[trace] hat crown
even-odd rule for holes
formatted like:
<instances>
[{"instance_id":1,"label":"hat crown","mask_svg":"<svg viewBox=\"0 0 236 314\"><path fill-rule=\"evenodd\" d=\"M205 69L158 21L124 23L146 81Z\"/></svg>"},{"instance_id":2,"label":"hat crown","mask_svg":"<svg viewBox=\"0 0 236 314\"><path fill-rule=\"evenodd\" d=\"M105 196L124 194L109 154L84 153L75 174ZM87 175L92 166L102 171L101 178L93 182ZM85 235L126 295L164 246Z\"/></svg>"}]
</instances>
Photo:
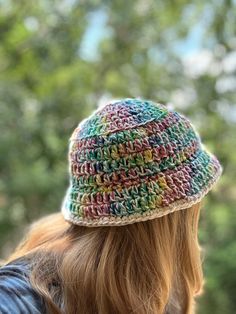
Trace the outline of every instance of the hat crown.
<instances>
[{"instance_id":1,"label":"hat crown","mask_svg":"<svg viewBox=\"0 0 236 314\"><path fill-rule=\"evenodd\" d=\"M136 127L147 123L154 120L159 120L163 117L168 114L168 109L164 105L150 101L141 100L137 99L125 98L127 99L120 100L113 102L109 103L103 107L98 109L91 114L88 118L83 120L79 125L77 131L73 136L73 138L76 133L76 139L81 139L99 135L113 133L119 131Z\"/></svg>"}]
</instances>

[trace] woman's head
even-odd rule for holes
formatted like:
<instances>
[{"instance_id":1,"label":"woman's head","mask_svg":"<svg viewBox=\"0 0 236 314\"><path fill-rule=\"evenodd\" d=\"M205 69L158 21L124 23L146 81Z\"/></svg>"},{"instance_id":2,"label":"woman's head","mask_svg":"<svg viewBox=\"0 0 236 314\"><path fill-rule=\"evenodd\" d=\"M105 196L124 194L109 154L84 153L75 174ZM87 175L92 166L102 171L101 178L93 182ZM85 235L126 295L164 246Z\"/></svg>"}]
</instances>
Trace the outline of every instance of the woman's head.
<instances>
[{"instance_id":1,"label":"woman's head","mask_svg":"<svg viewBox=\"0 0 236 314\"><path fill-rule=\"evenodd\" d=\"M201 200L217 181L223 169L216 157L209 152L202 143L198 134L188 119L163 105L137 99L124 99L107 105L97 110L89 117L78 125L71 138L69 154L70 184L62 205L62 213L47 216L32 226L24 242L20 245L11 259L21 256L28 256L31 262L32 270L30 279L33 286L45 299L51 313L60 313L60 307L67 314L85 313L90 314L130 313L145 314L181 313L188 314L193 313L195 295L202 293L203 281L201 261L201 249L198 243L197 233Z\"/></svg>"},{"instance_id":2,"label":"woman's head","mask_svg":"<svg viewBox=\"0 0 236 314\"><path fill-rule=\"evenodd\" d=\"M71 314L82 313L90 314L99 313L103 314L120 313L154 314L159 313L193 313L194 303L194 296L202 292L203 282L201 251L198 241L197 235L200 210L200 202L184 210L180 210L156 219L120 226L110 226L89 228L66 223L61 214L54 214L43 218L32 226L26 238L11 259L26 255L31 259L33 270L31 276L31 281L36 290L40 292L48 303L51 313L59 313L59 307L64 304L65 313Z\"/></svg>"}]
</instances>

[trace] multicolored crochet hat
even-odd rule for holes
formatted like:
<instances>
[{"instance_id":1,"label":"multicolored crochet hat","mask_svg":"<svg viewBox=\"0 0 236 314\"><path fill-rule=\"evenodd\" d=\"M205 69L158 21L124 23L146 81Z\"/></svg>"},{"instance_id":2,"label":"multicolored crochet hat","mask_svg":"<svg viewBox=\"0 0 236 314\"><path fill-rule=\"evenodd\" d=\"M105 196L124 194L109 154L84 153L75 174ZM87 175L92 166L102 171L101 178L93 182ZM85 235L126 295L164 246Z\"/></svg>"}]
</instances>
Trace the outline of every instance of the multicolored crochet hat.
<instances>
[{"instance_id":1,"label":"multicolored crochet hat","mask_svg":"<svg viewBox=\"0 0 236 314\"><path fill-rule=\"evenodd\" d=\"M214 185L222 173L223 168L215 155L211 154L201 142L199 135L187 118L173 110L161 104L150 101L129 98L114 102L96 110L86 119L82 121L74 131L70 140L69 158L70 168L70 184L63 202L62 211L64 218L74 224L89 226L99 226L124 225L156 218L181 209L187 208L201 200Z\"/></svg>"}]
</instances>

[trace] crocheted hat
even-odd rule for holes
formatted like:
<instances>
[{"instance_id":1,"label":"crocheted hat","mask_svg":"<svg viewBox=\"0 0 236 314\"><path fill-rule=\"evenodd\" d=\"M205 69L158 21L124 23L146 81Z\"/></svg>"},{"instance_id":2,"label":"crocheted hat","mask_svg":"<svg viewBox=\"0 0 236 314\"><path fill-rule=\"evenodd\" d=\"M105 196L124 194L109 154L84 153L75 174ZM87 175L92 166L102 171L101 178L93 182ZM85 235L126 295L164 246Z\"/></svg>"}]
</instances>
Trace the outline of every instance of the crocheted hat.
<instances>
[{"instance_id":1,"label":"crocheted hat","mask_svg":"<svg viewBox=\"0 0 236 314\"><path fill-rule=\"evenodd\" d=\"M96 110L86 119L82 121L74 131L70 139L69 157L70 169L70 184L62 205L62 212L65 219L77 225L92 226L124 225L156 218L177 210L186 208L200 201L214 185L222 173L223 168L215 155L211 154L202 143L199 135L188 119L181 114L161 104L150 101L128 98L114 102Z\"/></svg>"}]
</instances>

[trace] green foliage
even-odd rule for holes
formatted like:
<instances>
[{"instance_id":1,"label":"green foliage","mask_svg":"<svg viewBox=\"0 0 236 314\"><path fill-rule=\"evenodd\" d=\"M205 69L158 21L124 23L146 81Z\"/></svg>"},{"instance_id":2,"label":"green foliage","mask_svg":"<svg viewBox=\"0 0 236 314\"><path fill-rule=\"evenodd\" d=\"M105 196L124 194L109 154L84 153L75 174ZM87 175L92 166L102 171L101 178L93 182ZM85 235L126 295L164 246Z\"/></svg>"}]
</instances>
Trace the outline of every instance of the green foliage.
<instances>
[{"instance_id":1,"label":"green foliage","mask_svg":"<svg viewBox=\"0 0 236 314\"><path fill-rule=\"evenodd\" d=\"M0 242L2 258L9 253L20 238L26 225L46 213L59 210L63 198L68 184L67 147L70 134L79 121L88 115L102 99L124 97L142 97L166 103L172 102L175 108L187 115L195 122L205 143L219 158L224 168L223 178L205 201L200 222L199 239L205 250L204 268L206 280L205 293L199 300L199 314L213 313L218 314L236 312L236 274L235 264L236 254L236 216L234 208L236 197L235 171L236 167L235 137L236 123L235 94L232 87L236 69L234 51L236 47L235 34L235 2L229 0L205 2L197 0L190 3L184 0L178 1L153 1L149 0L129 1L118 0L110 1L22 1L0 1L0 115L1 119L0 154ZM90 42L95 39L91 36L87 40L90 44L84 52L84 44L93 20L100 14L104 20L103 36L97 47ZM191 54L188 38L197 27L200 38L200 43L196 50L198 55Z\"/></svg>"}]
</instances>

